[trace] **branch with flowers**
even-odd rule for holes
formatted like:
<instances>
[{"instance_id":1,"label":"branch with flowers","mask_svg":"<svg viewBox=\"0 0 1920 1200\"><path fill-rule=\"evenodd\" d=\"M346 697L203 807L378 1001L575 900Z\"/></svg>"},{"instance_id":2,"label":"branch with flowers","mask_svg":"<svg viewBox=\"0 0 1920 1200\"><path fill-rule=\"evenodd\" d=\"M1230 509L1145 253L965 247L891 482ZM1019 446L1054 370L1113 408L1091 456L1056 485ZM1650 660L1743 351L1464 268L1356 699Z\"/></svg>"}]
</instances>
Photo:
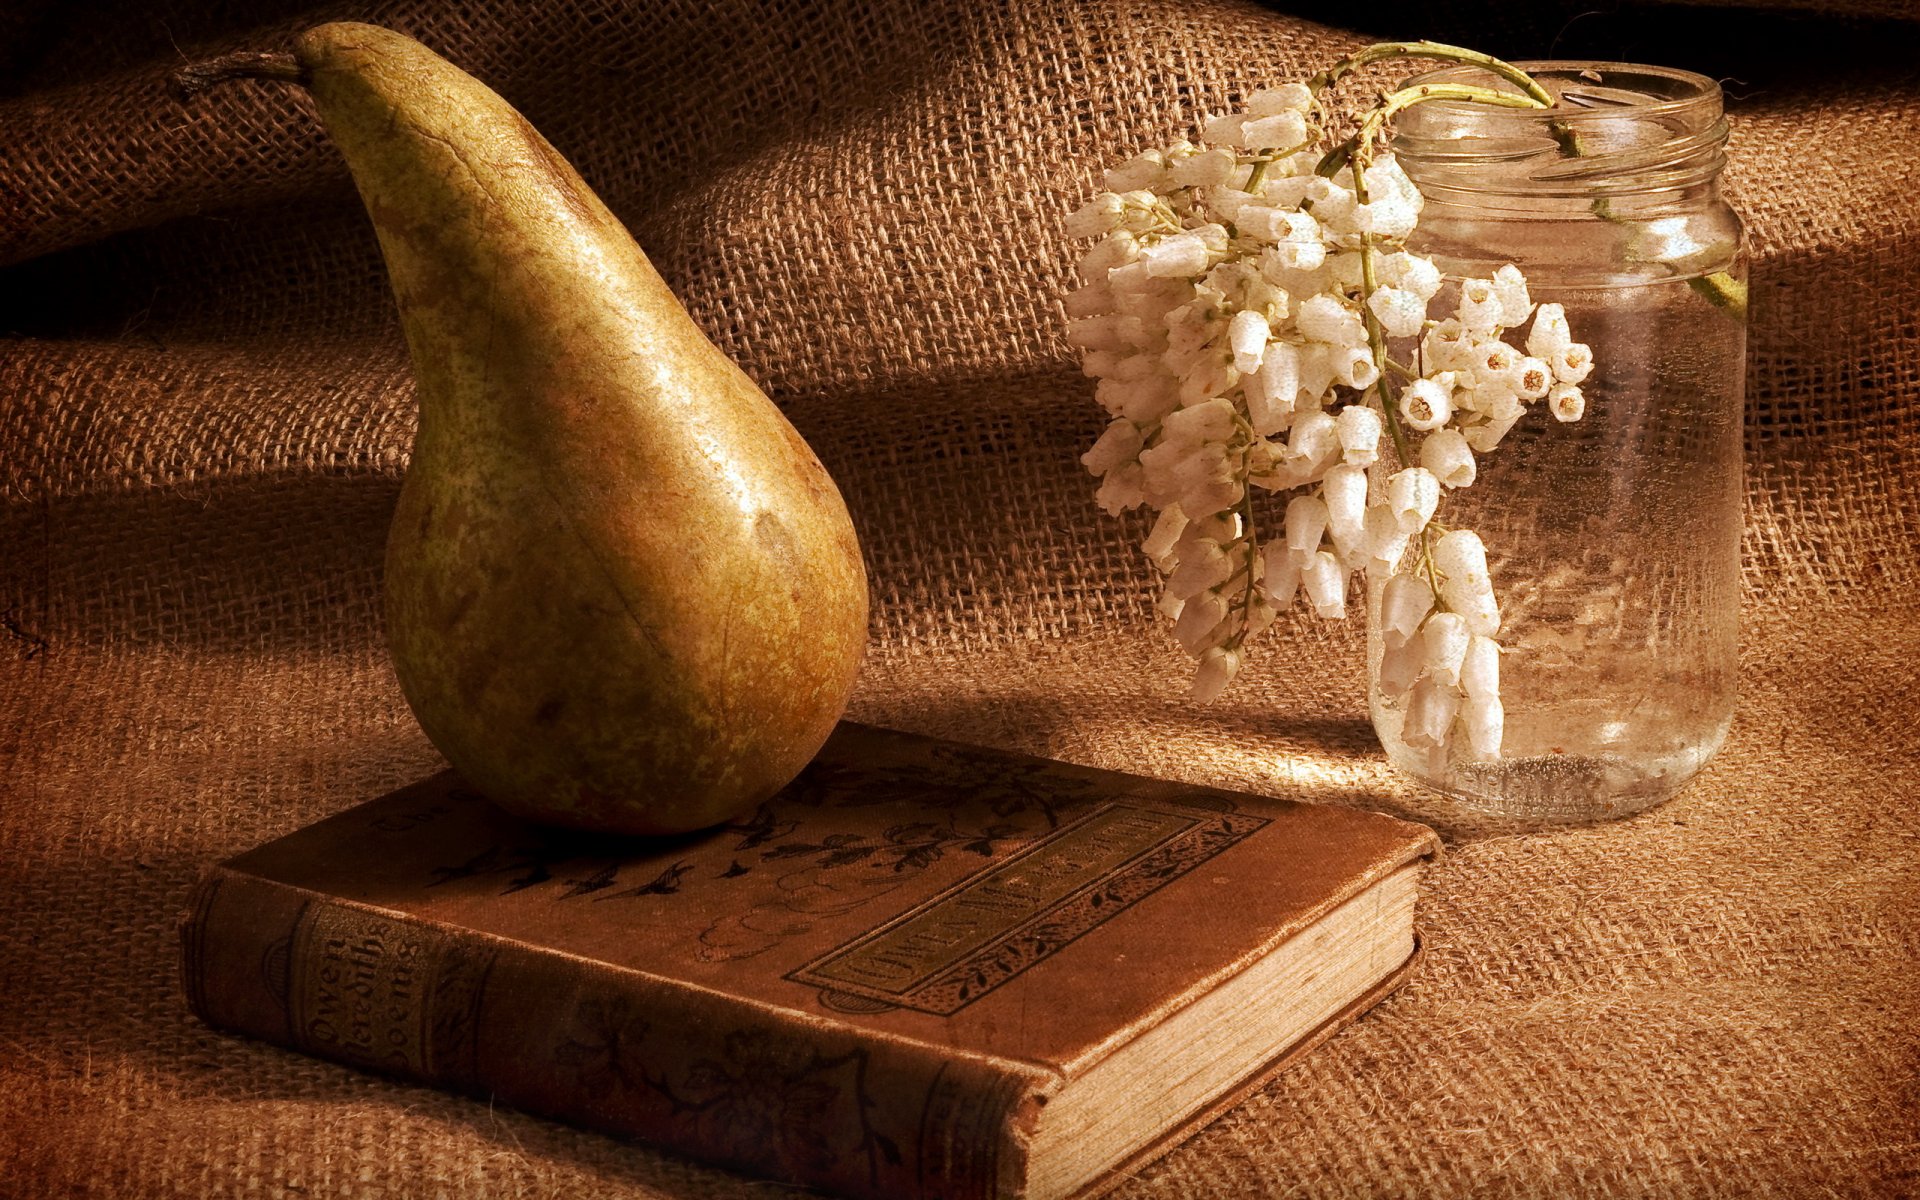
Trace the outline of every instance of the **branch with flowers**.
<instances>
[{"instance_id":1,"label":"branch with flowers","mask_svg":"<svg viewBox=\"0 0 1920 1200\"><path fill-rule=\"evenodd\" d=\"M1180 644L1198 659L1193 696L1214 700L1242 667L1245 646L1301 595L1320 618L1343 618L1351 573L1382 579L1380 689L1404 710L1406 743L1439 754L1463 741L1473 757L1498 758L1504 721L1499 689L1500 615L1480 537L1434 520L1446 492L1473 484L1477 465L1539 401L1562 423L1581 419L1592 353L1574 338L1561 305L1535 303L1517 266L1461 282L1455 310L1435 320L1427 310L1444 282L1434 261L1406 251L1423 199L1384 144L1395 113L1432 100L1546 109L1553 99L1522 71L1485 55L1428 41L1371 46L1308 80L1254 93L1243 111L1209 120L1200 140L1148 151L1105 173L1105 190L1067 219L1069 234L1098 240L1079 263L1083 285L1067 297L1068 331L1112 421L1081 461L1102 480L1095 497L1111 515L1143 504L1159 512L1143 549L1166 578L1159 605ZM1322 95L1362 65L1414 57L1469 64L1518 86L1518 93L1457 83L1417 85L1381 94L1350 135L1335 143L1326 130ZM1253 489L1291 493L1279 529L1258 528ZM1398 459L1390 475L1381 450L1384 437Z\"/></svg>"}]
</instances>

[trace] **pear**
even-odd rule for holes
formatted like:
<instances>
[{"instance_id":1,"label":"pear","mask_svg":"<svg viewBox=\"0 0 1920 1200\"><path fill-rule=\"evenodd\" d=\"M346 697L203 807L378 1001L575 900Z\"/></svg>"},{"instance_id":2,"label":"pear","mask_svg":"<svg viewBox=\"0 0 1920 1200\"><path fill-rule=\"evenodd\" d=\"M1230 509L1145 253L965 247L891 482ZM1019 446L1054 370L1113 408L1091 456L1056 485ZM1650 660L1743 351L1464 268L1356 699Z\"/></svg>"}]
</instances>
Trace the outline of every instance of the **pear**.
<instances>
[{"instance_id":1,"label":"pear","mask_svg":"<svg viewBox=\"0 0 1920 1200\"><path fill-rule=\"evenodd\" d=\"M300 36L293 58L371 216L396 295L419 389L419 432L387 542L384 588L388 643L401 688L429 739L473 786L504 808L536 820L610 833L659 834L703 828L750 811L804 769L846 708L867 637L868 594L859 541L839 491L808 445L758 387L701 332L626 230L557 151L497 94L412 39L376 26L336 22Z\"/></svg>"}]
</instances>

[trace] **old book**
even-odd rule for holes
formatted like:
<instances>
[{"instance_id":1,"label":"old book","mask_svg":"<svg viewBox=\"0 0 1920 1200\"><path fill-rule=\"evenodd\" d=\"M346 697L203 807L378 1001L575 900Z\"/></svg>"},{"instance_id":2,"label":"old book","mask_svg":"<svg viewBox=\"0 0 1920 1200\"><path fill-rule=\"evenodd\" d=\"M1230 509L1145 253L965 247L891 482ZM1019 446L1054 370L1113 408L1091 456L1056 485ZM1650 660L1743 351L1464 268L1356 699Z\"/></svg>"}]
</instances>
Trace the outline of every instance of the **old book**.
<instances>
[{"instance_id":1,"label":"old book","mask_svg":"<svg viewBox=\"0 0 1920 1200\"><path fill-rule=\"evenodd\" d=\"M1429 829L1381 816L1143 778L847 724L796 782L748 819L696 836L638 841L554 831L509 818L445 773L340 814L214 867L199 885L183 927L184 981L192 1008L209 1023L349 1064L473 1093L760 1174L869 1198L1063 1197L1093 1192L1148 1159L1393 987L1413 960L1416 871L1438 844Z\"/></svg>"}]
</instances>

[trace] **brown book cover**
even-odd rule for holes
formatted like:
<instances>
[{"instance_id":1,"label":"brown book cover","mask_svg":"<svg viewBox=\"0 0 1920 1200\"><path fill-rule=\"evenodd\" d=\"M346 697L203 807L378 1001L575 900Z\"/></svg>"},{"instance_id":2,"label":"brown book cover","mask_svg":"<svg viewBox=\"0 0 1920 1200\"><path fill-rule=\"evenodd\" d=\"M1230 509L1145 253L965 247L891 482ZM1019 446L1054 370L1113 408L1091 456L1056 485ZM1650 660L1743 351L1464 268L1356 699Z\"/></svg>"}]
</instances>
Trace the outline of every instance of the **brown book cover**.
<instances>
[{"instance_id":1,"label":"brown book cover","mask_svg":"<svg viewBox=\"0 0 1920 1200\"><path fill-rule=\"evenodd\" d=\"M338 1061L477 1094L749 1171L861 1197L977 1198L1092 1193L1138 1166L1389 990L1412 962L1413 863L1438 849L1431 830L1378 815L1165 782L847 723L800 778L748 818L697 836L629 840L539 827L506 816L444 772L215 866L198 886L182 930L185 992L206 1022Z\"/></svg>"}]
</instances>

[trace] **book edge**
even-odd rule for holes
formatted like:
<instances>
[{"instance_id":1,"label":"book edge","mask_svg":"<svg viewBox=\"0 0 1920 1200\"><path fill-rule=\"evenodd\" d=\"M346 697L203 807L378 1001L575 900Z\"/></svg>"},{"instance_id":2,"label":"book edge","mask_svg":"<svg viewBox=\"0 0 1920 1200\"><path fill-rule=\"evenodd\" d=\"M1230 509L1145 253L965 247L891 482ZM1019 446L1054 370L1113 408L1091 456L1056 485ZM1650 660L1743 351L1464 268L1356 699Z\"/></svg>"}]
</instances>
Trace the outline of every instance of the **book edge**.
<instances>
[{"instance_id":1,"label":"book edge","mask_svg":"<svg viewBox=\"0 0 1920 1200\"><path fill-rule=\"evenodd\" d=\"M1133 1180L1140 1172L1168 1154L1282 1074L1300 1058L1319 1047L1406 982L1425 953L1421 937L1416 930L1413 949L1404 961L1332 1016L1190 1115L1172 1126L1073 1195L1068 1200L1095 1200Z\"/></svg>"},{"instance_id":2,"label":"book edge","mask_svg":"<svg viewBox=\"0 0 1920 1200\"><path fill-rule=\"evenodd\" d=\"M1312 907L1302 910L1293 922L1279 929L1176 994L1168 996L1141 1018L1113 1031L1070 1064L1033 1063L1037 1066L1055 1072L1064 1086L1185 1010L1296 938L1345 903L1352 901L1400 870L1424 859L1435 863L1444 852L1438 835L1426 826L1387 817L1404 827L1406 835L1397 852L1377 857L1366 870L1346 876L1342 886L1325 893Z\"/></svg>"}]
</instances>

